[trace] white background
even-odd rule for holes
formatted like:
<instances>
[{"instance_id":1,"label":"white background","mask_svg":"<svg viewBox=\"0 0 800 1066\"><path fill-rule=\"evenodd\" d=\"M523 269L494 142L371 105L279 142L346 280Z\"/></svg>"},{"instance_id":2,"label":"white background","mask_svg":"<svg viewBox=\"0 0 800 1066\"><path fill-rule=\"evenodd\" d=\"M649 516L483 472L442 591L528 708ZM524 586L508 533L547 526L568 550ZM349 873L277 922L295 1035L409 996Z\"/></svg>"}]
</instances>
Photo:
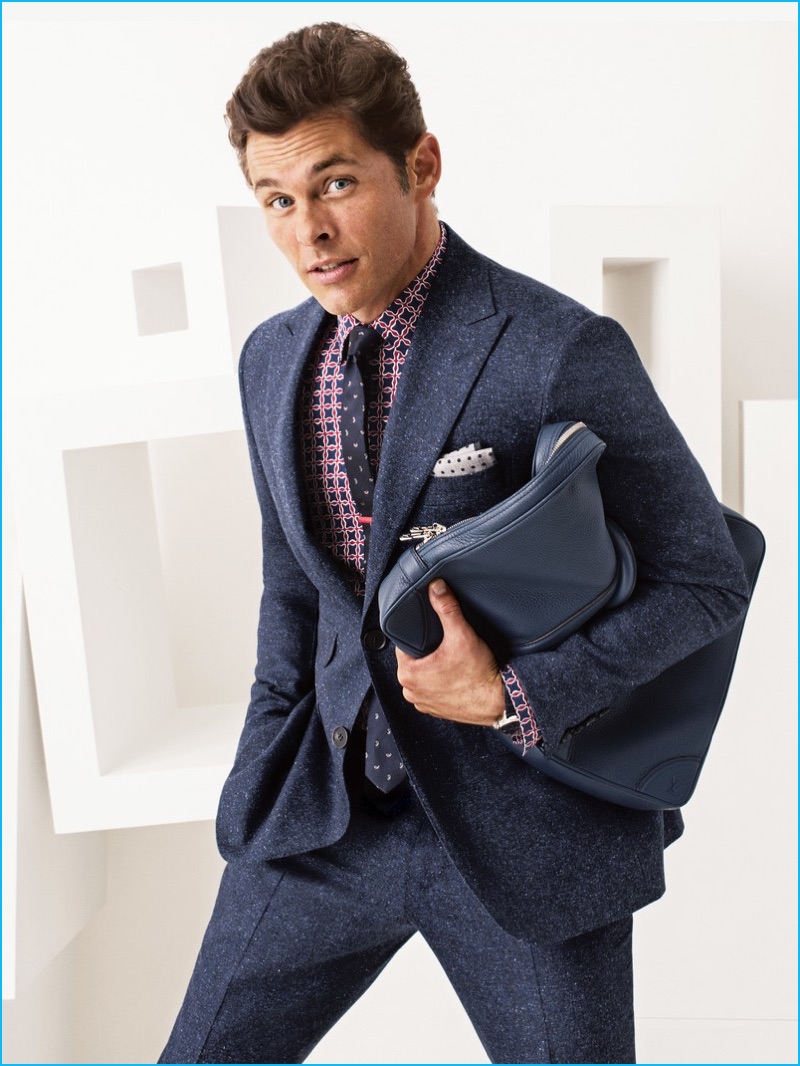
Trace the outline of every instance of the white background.
<instances>
[{"instance_id":1,"label":"white background","mask_svg":"<svg viewBox=\"0 0 800 1066\"><path fill-rule=\"evenodd\" d=\"M437 197L442 216L468 241L501 262L548 281L550 257L549 209L554 205L704 205L718 208L721 234L723 479L725 501L742 507L740 400L785 400L795 395L796 301L796 33L790 4L566 4L492 3L3 4L6 270L5 398L233 373L236 344L231 345L216 208L251 205L221 121L225 102L255 51L292 28L325 19L353 22L389 39L408 60L430 127L441 139L446 169ZM53 936L5 1009L7 1062L130 1062L155 1060L180 1000L211 905L219 869L209 822L52 838L35 722L35 695L30 677L21 687L20 747L30 788L18 798L28 846L35 851L24 888L45 925L66 929L57 902L85 881L95 914L75 936ZM792 824L778 815L792 803L790 760L787 788L775 794L771 819L754 818L739 779L721 774L687 812L688 834L668 857L669 895L639 917L639 1009L646 1061L791 1061L792 925ZM481 1052L429 957L415 946L385 976L379 1004L394 1015L401 995L419 1022L397 1037L395 1061L481 1061ZM755 663L727 709L714 747L734 760L773 732L785 759L791 680L779 661ZM137 335L131 270L182 262L190 330L143 339ZM315 1061L372 1061L369 1027L346 1022ZM303 296L277 259L258 314L265 316ZM97 905L101 869L107 869L106 905Z\"/></svg>"}]
</instances>

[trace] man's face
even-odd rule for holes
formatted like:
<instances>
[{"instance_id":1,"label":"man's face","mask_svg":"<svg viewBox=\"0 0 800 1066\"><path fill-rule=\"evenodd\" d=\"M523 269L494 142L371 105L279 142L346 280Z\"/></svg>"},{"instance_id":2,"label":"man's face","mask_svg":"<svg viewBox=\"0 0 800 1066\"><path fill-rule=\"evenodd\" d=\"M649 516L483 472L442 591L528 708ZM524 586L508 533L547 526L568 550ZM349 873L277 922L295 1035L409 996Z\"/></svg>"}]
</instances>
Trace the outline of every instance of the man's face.
<instances>
[{"instance_id":1,"label":"man's face","mask_svg":"<svg viewBox=\"0 0 800 1066\"><path fill-rule=\"evenodd\" d=\"M438 225L429 199L438 178L438 145L428 133L408 156L409 192L403 192L394 162L367 144L346 117L330 112L302 121L283 135L249 134L246 151L247 173L265 215L270 236L319 303L331 314L353 314L362 322L371 322L382 312L424 266L438 241Z\"/></svg>"}]
</instances>

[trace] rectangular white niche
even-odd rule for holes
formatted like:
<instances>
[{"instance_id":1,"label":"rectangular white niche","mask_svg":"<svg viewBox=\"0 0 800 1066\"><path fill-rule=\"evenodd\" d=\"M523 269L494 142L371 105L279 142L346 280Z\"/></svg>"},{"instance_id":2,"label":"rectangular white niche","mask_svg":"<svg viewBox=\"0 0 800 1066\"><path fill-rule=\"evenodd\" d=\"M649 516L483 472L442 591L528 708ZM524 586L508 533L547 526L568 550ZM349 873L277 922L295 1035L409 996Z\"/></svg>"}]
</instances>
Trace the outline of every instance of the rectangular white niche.
<instances>
[{"instance_id":1,"label":"rectangular white niche","mask_svg":"<svg viewBox=\"0 0 800 1066\"><path fill-rule=\"evenodd\" d=\"M644 259L611 258L603 260L603 310L605 314L624 324L650 377L667 392L669 387L668 306L667 294L669 261L664 259Z\"/></svg>"},{"instance_id":2,"label":"rectangular white niche","mask_svg":"<svg viewBox=\"0 0 800 1066\"><path fill-rule=\"evenodd\" d=\"M189 329L182 263L177 262L152 267L133 270L132 275L138 334L143 336Z\"/></svg>"},{"instance_id":3,"label":"rectangular white niche","mask_svg":"<svg viewBox=\"0 0 800 1066\"><path fill-rule=\"evenodd\" d=\"M309 294L290 265L269 238L262 210L256 206L217 206L217 217L220 253L233 365L237 366L241 348L252 330L265 319L307 299Z\"/></svg>"},{"instance_id":4,"label":"rectangular white niche","mask_svg":"<svg viewBox=\"0 0 800 1066\"><path fill-rule=\"evenodd\" d=\"M261 589L260 526L233 376L185 383L168 383L30 403L17 424L16 501L35 670L54 822L59 833L213 818L222 781L230 766L246 707L254 664L258 605Z\"/></svg>"},{"instance_id":5,"label":"rectangular white niche","mask_svg":"<svg viewBox=\"0 0 800 1066\"><path fill-rule=\"evenodd\" d=\"M717 494L721 493L721 367L719 213L717 208L690 205L636 206L596 206L576 205L551 207L551 283L598 312L617 319L630 334L659 395L697 457Z\"/></svg>"},{"instance_id":6,"label":"rectangular white niche","mask_svg":"<svg viewBox=\"0 0 800 1066\"><path fill-rule=\"evenodd\" d=\"M137 753L164 761L165 731L186 744L171 753L178 763L213 756L219 731L226 737L228 711L239 717L247 694L247 678L251 670L259 587L259 521L241 432L65 451L64 458L69 510L99 769L102 774L130 763ZM189 717L204 723L185 736Z\"/></svg>"}]
</instances>

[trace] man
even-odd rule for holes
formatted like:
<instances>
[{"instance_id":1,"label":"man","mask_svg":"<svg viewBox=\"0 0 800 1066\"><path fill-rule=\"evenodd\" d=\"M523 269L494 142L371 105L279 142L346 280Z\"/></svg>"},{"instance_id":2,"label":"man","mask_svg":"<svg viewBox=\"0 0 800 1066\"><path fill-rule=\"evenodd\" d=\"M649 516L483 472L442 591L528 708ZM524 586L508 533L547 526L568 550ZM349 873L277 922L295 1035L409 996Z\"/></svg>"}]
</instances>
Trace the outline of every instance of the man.
<instances>
[{"instance_id":1,"label":"man","mask_svg":"<svg viewBox=\"0 0 800 1066\"><path fill-rule=\"evenodd\" d=\"M218 841L227 866L212 920L163 1062L300 1062L417 929L441 960L493 1062L634 1062L631 913L663 894L663 849L682 832L681 815L631 811L592 799L534 772L503 743L495 726L511 732L519 746L554 744L569 729L731 626L744 609L744 578L713 492L660 403L622 327L554 291L482 257L439 221L433 199L442 163L403 60L383 41L345 26L322 24L293 33L256 56L228 105L229 134L274 240L313 295L307 302L258 326L243 348L240 376L245 425L263 524L264 564L256 676L243 734L219 807ZM452 591L435 582L429 593L445 634L440 647L417 661L393 649L379 629L376 592L412 527L453 522L483 511L526 483L539 428L562 418L584 420L608 444L599 472L607 512L626 530L638 557L638 587L625 606L600 614L557 648L498 662L465 620ZM392 1031L374 1061L391 1060ZM459 458L469 474L441 476Z\"/></svg>"}]
</instances>

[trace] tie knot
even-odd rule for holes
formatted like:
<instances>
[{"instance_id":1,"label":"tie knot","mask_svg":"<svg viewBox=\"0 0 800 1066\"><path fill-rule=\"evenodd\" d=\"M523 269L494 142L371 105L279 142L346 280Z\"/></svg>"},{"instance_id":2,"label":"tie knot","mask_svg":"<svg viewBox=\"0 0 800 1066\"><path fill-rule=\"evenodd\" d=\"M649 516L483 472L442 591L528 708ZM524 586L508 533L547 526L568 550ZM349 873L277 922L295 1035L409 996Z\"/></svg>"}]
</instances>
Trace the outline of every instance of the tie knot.
<instances>
[{"instance_id":1,"label":"tie knot","mask_svg":"<svg viewBox=\"0 0 800 1066\"><path fill-rule=\"evenodd\" d=\"M361 325L356 325L348 335L346 347L346 359L353 359L360 363L379 350L383 338L380 333L371 326Z\"/></svg>"}]
</instances>

